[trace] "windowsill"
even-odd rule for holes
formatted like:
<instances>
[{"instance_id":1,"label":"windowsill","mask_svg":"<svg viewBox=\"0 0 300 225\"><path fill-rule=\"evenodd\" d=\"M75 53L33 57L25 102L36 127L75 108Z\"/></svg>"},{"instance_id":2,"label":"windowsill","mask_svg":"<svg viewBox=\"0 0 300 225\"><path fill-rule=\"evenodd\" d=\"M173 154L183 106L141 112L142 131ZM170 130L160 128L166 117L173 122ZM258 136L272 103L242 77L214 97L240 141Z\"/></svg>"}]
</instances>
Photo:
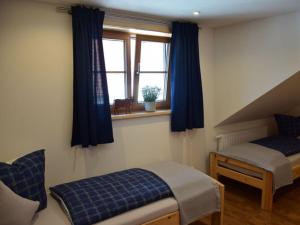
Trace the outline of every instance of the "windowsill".
<instances>
[{"instance_id":1,"label":"windowsill","mask_svg":"<svg viewBox=\"0 0 300 225\"><path fill-rule=\"evenodd\" d=\"M128 114L111 115L112 120L118 120L129 119L142 118L147 117L160 116L169 115L171 114L171 110L158 110L154 112L144 112L146 111L140 112L135 112Z\"/></svg>"}]
</instances>

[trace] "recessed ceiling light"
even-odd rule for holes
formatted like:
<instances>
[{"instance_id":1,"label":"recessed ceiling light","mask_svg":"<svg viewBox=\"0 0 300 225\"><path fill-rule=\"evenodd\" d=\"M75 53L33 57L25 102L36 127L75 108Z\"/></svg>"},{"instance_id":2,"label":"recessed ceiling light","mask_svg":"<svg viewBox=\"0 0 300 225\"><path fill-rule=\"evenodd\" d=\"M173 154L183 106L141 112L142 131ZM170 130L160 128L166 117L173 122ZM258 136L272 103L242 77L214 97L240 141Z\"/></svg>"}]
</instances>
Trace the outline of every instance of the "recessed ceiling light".
<instances>
[{"instance_id":1,"label":"recessed ceiling light","mask_svg":"<svg viewBox=\"0 0 300 225\"><path fill-rule=\"evenodd\" d=\"M193 14L194 15L196 16L200 14L200 12L198 11L194 11Z\"/></svg>"}]
</instances>

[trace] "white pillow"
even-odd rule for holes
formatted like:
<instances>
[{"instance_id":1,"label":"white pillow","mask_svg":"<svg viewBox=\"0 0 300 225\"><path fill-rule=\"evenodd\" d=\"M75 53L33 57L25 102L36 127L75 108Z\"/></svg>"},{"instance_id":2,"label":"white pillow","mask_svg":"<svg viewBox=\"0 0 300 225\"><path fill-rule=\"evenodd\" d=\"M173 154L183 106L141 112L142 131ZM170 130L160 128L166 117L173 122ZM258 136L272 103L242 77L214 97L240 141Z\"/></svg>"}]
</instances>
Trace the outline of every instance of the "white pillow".
<instances>
[{"instance_id":1,"label":"white pillow","mask_svg":"<svg viewBox=\"0 0 300 225\"><path fill-rule=\"evenodd\" d=\"M0 182L0 225L30 225L32 222L34 216L39 206L39 202L26 199L16 194L1 181Z\"/></svg>"}]
</instances>

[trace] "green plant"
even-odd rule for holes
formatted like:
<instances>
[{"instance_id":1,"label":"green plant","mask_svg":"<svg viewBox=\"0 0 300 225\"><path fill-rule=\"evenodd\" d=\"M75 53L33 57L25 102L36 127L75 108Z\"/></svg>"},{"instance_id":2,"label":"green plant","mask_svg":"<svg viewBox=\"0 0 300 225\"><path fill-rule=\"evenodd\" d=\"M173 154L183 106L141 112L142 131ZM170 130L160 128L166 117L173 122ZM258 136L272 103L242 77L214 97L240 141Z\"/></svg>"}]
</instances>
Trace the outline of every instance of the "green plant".
<instances>
[{"instance_id":1,"label":"green plant","mask_svg":"<svg viewBox=\"0 0 300 225\"><path fill-rule=\"evenodd\" d=\"M148 86L143 87L142 89L142 93L144 100L144 102L155 102L159 95L161 90L159 87L155 86L152 87L147 85Z\"/></svg>"}]
</instances>

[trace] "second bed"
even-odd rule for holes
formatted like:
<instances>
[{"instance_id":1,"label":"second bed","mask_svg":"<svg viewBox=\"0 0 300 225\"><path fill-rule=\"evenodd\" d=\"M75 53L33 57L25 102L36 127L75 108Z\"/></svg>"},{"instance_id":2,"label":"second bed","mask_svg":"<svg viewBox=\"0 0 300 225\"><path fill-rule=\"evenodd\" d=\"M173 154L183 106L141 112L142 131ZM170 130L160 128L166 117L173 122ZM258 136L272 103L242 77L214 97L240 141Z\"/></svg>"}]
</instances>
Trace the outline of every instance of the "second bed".
<instances>
[{"instance_id":1,"label":"second bed","mask_svg":"<svg viewBox=\"0 0 300 225\"><path fill-rule=\"evenodd\" d=\"M266 137L268 134L267 127L259 127L217 136L219 140L219 151L210 153L210 175L216 179L221 175L257 188L262 191L261 200L261 208L271 211L273 206L273 196L277 189L293 183L293 180L300 177L300 140L296 137L286 137L278 136Z\"/></svg>"}]
</instances>

